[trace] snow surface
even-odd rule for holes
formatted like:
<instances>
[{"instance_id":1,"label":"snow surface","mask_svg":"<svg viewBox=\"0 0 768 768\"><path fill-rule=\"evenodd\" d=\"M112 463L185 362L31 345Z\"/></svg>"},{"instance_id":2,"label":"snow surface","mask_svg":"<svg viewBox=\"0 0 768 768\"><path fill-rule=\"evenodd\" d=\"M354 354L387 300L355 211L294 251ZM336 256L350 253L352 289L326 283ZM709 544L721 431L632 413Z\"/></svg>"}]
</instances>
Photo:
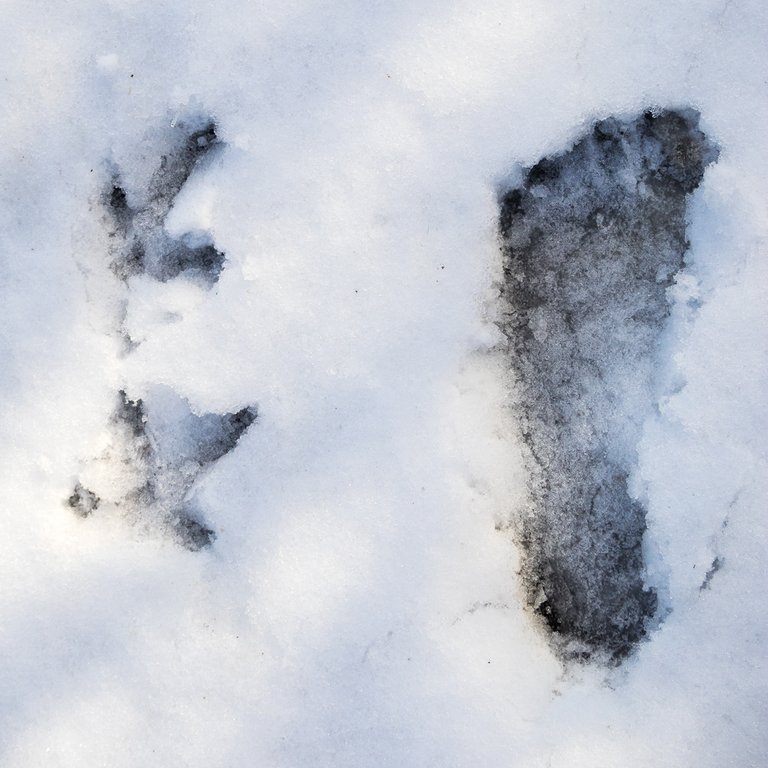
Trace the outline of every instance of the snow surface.
<instances>
[{"instance_id":1,"label":"snow surface","mask_svg":"<svg viewBox=\"0 0 768 768\"><path fill-rule=\"evenodd\" d=\"M768 618L765 611L768 475L766 291L768 287L766 6L757 0L598 2L338 3L128 0L23 3L5 0L1 37L0 248L3 536L0 545L0 765L9 766L762 766L766 760ZM562 666L524 607L515 543L504 525L524 495L526 480L496 319L500 271L497 190L542 157L566 149L598 119L654 107L694 107L721 154L690 201L688 265L670 292L674 302L658 375L658 410L645 421L631 488L647 509L646 562L665 620L621 667ZM76 516L66 502L81 471L109 447L116 392L141 397L169 389L198 416L258 407L258 420L197 482L196 498L217 538L212 547L194 553L117 515ZM165 223L169 236L213 245L227 260L213 286L181 274L163 283L141 273L121 282L112 271L102 195L119 168L129 204L146 190L175 125L191 116L214 119L222 146L183 186Z\"/></svg>"}]
</instances>

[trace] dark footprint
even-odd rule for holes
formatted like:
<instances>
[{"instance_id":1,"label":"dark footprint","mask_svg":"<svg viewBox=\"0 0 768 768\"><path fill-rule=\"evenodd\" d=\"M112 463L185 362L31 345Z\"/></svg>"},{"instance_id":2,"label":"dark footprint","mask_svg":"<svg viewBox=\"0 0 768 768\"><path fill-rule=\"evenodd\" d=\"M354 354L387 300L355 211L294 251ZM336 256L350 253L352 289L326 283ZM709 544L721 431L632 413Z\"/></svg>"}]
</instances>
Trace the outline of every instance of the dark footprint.
<instances>
[{"instance_id":1,"label":"dark footprint","mask_svg":"<svg viewBox=\"0 0 768 768\"><path fill-rule=\"evenodd\" d=\"M112 265L113 271L123 280L139 274L147 274L155 280L165 282L183 274L196 278L211 287L217 281L224 267L225 255L216 249L208 236L174 239L165 232L164 223L177 195L200 161L220 145L213 122L207 122L195 127L179 123L175 128L174 145L161 158L144 196L130 207L117 174L104 197L104 203L112 218L114 233L120 240L116 247Z\"/></svg>"},{"instance_id":2,"label":"dark footprint","mask_svg":"<svg viewBox=\"0 0 768 768\"><path fill-rule=\"evenodd\" d=\"M215 537L213 530L206 526L193 500L193 487L200 474L209 466L234 449L243 434L257 418L257 409L251 405L232 413L195 415L190 409L187 402L168 389L158 388L152 392L147 404L142 399L132 400L121 390L112 421L113 441L116 447L106 459L123 476L129 474L131 479L116 496L110 494L110 488L100 489L100 497L78 481L67 503L81 517L92 515L103 501L125 511L139 524L161 527L168 531L185 547L194 550L210 545Z\"/></svg>"},{"instance_id":3,"label":"dark footprint","mask_svg":"<svg viewBox=\"0 0 768 768\"><path fill-rule=\"evenodd\" d=\"M112 439L103 454L84 467L85 484L78 480L67 502L74 513L85 519L99 509L104 513L117 512L150 532L159 528L175 537L185 547L195 550L211 544L216 533L206 526L194 500L194 483L205 469L234 448L240 438L257 417L256 407L248 406L234 413L197 415L192 412L187 401L166 388L156 387L146 401L131 399L121 390L111 421ZM220 145L214 123L208 119L178 123L165 138L167 151L163 153L144 193L129 198L116 172L101 201L109 216L107 225L111 239L112 269L123 281L141 273L164 282L183 274L213 286L224 267L225 258L206 233L191 232L178 239L169 236L163 226L176 198L198 164ZM124 297L118 314L119 332L124 344L122 355L136 348L125 327L128 300Z\"/></svg>"},{"instance_id":4,"label":"dark footprint","mask_svg":"<svg viewBox=\"0 0 768 768\"><path fill-rule=\"evenodd\" d=\"M653 403L651 391L656 345L670 310L665 291L683 265L686 248L686 198L700 183L706 166L715 160L718 152L698 127L699 113L686 109L648 112L632 120L607 119L600 122L568 152L544 159L528 171L521 187L504 192L500 205L500 228L504 257L503 296L508 312L503 323L516 380L520 419L531 470L530 508L519 516L518 531L525 555L522 573L528 600L554 634L557 647L566 658L597 658L618 663L644 635L656 608L656 593L644 585L642 544L646 510L630 493L626 482L635 465L641 426Z\"/></svg>"}]
</instances>

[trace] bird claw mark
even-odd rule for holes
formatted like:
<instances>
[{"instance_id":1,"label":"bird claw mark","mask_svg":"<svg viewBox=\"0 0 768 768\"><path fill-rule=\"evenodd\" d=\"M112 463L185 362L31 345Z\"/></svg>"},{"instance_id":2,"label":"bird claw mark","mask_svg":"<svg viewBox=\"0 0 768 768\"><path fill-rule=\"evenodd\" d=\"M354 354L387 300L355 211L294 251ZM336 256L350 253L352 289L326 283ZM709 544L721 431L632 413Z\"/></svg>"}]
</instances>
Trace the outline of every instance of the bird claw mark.
<instances>
[{"instance_id":1,"label":"bird claw mark","mask_svg":"<svg viewBox=\"0 0 768 768\"><path fill-rule=\"evenodd\" d=\"M234 449L238 442L257 417L257 409L253 406L247 406L235 412L222 414L208 413L200 415L193 413L184 399L164 388L157 388L146 403L144 399L131 399L122 389L118 394L117 403L111 419L112 449L102 461L123 479L118 493L107 486L97 495L78 480L67 502L76 515L87 518L102 505L122 510L138 523L165 528L185 547L191 550L198 550L211 544L215 538L215 532L206 525L190 500L196 481L203 471Z\"/></svg>"},{"instance_id":2,"label":"bird claw mark","mask_svg":"<svg viewBox=\"0 0 768 768\"><path fill-rule=\"evenodd\" d=\"M98 509L100 501L98 496L79 482L77 482L74 487L72 494L67 498L67 504L77 516L84 518L88 517Z\"/></svg>"},{"instance_id":3,"label":"bird claw mark","mask_svg":"<svg viewBox=\"0 0 768 768\"><path fill-rule=\"evenodd\" d=\"M179 122L174 129L174 146L161 157L144 195L131 208L117 172L102 199L110 216L112 235L115 240L112 270L120 279L126 281L136 275L145 274L161 282L166 282L183 274L199 280L209 287L217 282L227 259L211 242L196 246L190 246L166 233L164 224L177 196L199 163L221 144L216 134L214 122L205 122L202 127L194 128Z\"/></svg>"}]
</instances>

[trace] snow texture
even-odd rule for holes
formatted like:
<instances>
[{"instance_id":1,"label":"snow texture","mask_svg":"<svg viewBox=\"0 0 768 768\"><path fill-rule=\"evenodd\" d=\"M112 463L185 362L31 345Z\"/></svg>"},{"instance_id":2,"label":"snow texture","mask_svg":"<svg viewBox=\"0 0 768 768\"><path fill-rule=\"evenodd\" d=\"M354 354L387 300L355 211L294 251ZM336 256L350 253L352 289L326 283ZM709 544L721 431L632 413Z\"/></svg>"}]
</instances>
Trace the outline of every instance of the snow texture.
<instances>
[{"instance_id":1,"label":"snow texture","mask_svg":"<svg viewBox=\"0 0 768 768\"><path fill-rule=\"evenodd\" d=\"M0 545L0 759L2 767L385 768L392 766L567 768L713 768L766 765L768 708L766 572L768 473L768 285L766 4L757 0L612 3L605 0L460 0L451 3L152 0L5 1L0 36L0 439L3 530ZM576 456L585 483L615 468L615 508L640 513L626 522L633 562L619 595L638 597L617 635L601 614L578 613L573 636L555 639L531 592L537 552L522 541L521 510L542 510L544 473L522 436L526 424L546 421L510 348L531 338L503 333L514 299L504 274L509 254L499 239L499 190L525 190L530 170L546 157L561 166L591 145L595 125L628 130L628 174L603 170L618 207L666 205L657 241L666 272L613 295L604 312L627 312L614 337L581 324L578 361L615 351L623 359L579 395L595 422L552 436L548 446L604 445L609 455L589 465ZM685 195L631 192L638 173L658 160L640 147L644 111L692 126L693 146L720 148L696 189ZM629 655L621 632L636 633L650 591L656 594L655 614ZM611 282L603 268L600 281L572 281L589 301ZM559 333L554 311L549 332L535 316L529 333ZM574 487L560 474L553 485L564 501ZM531 377L550 370L547 356L529 364ZM651 221L632 215L638 233L651 232ZM554 529L538 542L560 552ZM667 146L655 127L647 148ZM573 204L589 204L569 182Z\"/></svg>"},{"instance_id":2,"label":"snow texture","mask_svg":"<svg viewBox=\"0 0 768 768\"><path fill-rule=\"evenodd\" d=\"M519 381L522 436L530 453L532 507L519 516L519 536L527 555L523 573L529 600L559 639L565 656L588 658L597 652L611 660L621 659L643 635L656 609L656 592L645 587L642 541L646 527L644 506L631 496L627 481L636 464L636 445L653 403L652 377L657 365L658 341L670 311L666 293L685 261L686 198L700 184L705 168L718 154L698 128L699 114L689 110L649 112L633 120L603 119L567 153L543 159L526 172L523 186L506 192L501 202L500 229L505 253L504 294L510 309L503 326Z\"/></svg>"}]
</instances>

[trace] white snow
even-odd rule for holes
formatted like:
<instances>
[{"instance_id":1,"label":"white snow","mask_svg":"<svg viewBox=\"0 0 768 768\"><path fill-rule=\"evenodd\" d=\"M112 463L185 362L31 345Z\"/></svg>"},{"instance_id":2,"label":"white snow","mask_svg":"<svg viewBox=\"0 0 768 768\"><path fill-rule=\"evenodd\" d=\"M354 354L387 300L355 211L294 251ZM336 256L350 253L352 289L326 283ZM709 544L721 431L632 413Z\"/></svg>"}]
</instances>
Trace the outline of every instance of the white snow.
<instances>
[{"instance_id":1,"label":"white snow","mask_svg":"<svg viewBox=\"0 0 768 768\"><path fill-rule=\"evenodd\" d=\"M3 526L0 542L0 763L4 766L159 766L390 767L762 766L768 753L766 568L768 296L766 6L759 1L499 2L412 3L132 0L7 3L1 35L0 190L0 417ZM689 264L675 291L656 415L645 424L634 488L648 506L648 577L659 589L664 622L620 669L562 668L525 609L515 573L519 555L504 523L526 484L494 318L501 255L496 238L497 185L546 154L565 150L594 120L656 106L694 106L721 153L691 201ZM76 477L104 449L117 390L141 397L158 387L171 389L197 413L229 413L257 403L260 418L199 482L198 499L217 538L212 548L193 553L110 514L79 519L65 505ZM162 284L140 275L123 285L111 272L101 193L118 167L130 202L146 187L173 125L187 114L213 118L225 147L196 169L166 221L169 234L209 237L228 261L210 291L183 276ZM127 354L118 329L122 320L139 347ZM701 589L716 557L722 566Z\"/></svg>"}]
</instances>

